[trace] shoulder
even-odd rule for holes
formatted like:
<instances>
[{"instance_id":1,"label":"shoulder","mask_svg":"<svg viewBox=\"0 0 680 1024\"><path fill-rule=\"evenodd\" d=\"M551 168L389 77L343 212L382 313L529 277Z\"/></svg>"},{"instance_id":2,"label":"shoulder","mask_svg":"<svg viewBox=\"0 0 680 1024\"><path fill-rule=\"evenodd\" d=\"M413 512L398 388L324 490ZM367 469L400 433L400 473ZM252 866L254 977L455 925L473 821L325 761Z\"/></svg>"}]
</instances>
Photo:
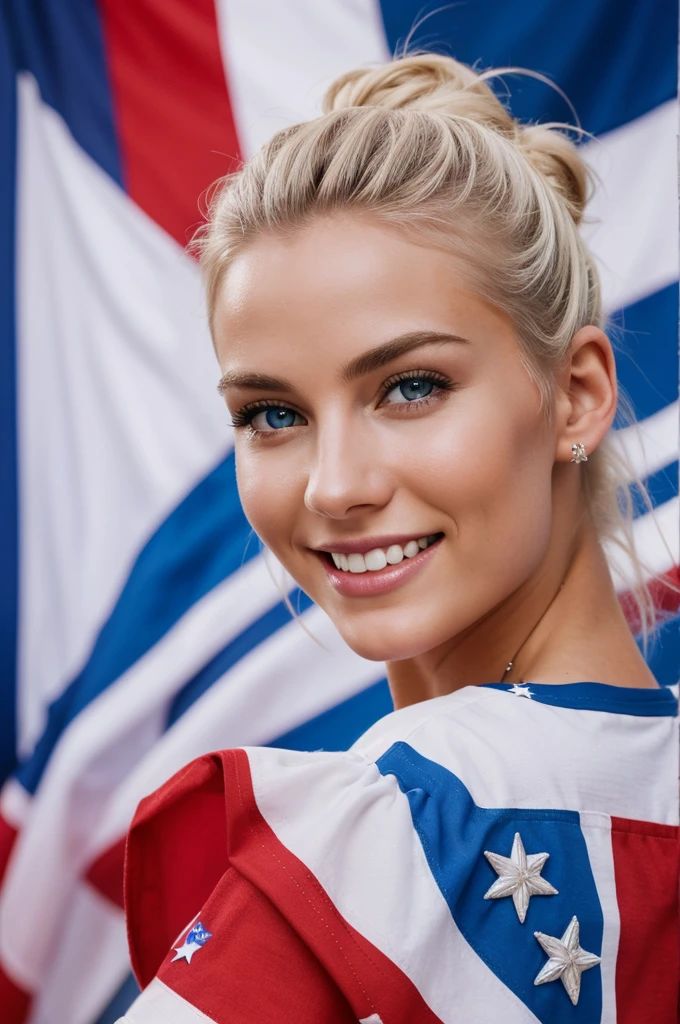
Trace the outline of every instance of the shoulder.
<instances>
[{"instance_id":1,"label":"shoulder","mask_svg":"<svg viewBox=\"0 0 680 1024\"><path fill-rule=\"evenodd\" d=\"M477 804L502 807L551 808L598 812L677 825L677 799L673 784L678 769L678 687L635 690L595 683L575 683L563 685L531 684L470 686L447 696L427 701L388 715L365 733L351 749L388 772L407 755L420 763L423 772L449 779L454 775ZM392 749L395 744L401 749L400 759Z\"/></svg>"}]
</instances>

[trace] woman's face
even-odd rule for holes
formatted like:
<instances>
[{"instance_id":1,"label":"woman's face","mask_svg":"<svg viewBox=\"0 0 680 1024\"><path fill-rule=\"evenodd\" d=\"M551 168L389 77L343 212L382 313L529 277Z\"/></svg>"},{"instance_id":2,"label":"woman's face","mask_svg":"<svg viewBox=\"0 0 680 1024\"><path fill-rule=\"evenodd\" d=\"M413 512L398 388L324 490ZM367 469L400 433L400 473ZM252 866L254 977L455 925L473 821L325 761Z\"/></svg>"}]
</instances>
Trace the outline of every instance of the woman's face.
<instances>
[{"instance_id":1,"label":"woman's face","mask_svg":"<svg viewBox=\"0 0 680 1024\"><path fill-rule=\"evenodd\" d=\"M539 569L549 546L551 527L551 478L556 442L540 408L539 391L521 362L516 334L508 317L470 291L454 256L409 241L397 231L350 216L318 220L287 239L263 235L235 260L220 287L215 314L215 341L222 374L221 388L237 425L235 441L238 487L244 510L255 531L307 593L329 615L349 645L364 658L389 661L413 657L449 641L491 611Z\"/></svg>"}]
</instances>

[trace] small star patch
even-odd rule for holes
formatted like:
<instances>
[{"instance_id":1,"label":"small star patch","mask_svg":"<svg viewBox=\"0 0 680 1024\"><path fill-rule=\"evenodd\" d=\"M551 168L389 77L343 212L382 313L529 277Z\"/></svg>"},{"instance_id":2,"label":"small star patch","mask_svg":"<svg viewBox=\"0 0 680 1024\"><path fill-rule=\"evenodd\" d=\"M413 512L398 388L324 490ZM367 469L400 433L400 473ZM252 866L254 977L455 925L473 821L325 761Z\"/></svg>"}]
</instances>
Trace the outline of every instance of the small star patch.
<instances>
[{"instance_id":1,"label":"small star patch","mask_svg":"<svg viewBox=\"0 0 680 1024\"><path fill-rule=\"evenodd\" d=\"M514 695L527 698L532 699L534 695L528 686L524 684L514 684L508 692L512 693Z\"/></svg>"},{"instance_id":2,"label":"small star patch","mask_svg":"<svg viewBox=\"0 0 680 1024\"><path fill-rule=\"evenodd\" d=\"M176 953L171 962L174 962L184 958L189 964L194 954L203 947L212 936L212 934L206 930L199 920L191 929L187 935L182 946L178 947L173 947Z\"/></svg>"}]
</instances>

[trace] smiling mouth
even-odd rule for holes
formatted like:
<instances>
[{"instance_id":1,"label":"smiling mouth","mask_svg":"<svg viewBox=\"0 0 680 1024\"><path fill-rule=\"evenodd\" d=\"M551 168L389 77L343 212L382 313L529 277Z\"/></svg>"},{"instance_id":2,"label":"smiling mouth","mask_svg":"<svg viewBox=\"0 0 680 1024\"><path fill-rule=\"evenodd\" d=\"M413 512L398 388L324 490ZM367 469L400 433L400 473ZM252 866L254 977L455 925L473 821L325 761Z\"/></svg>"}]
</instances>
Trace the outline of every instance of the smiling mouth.
<instances>
[{"instance_id":1,"label":"smiling mouth","mask_svg":"<svg viewBox=\"0 0 680 1024\"><path fill-rule=\"evenodd\" d=\"M323 552L326 558L338 571L354 574L379 572L389 567L397 566L403 561L414 557L432 545L443 536L442 532L413 539L403 545L393 544L385 548L376 548L364 553L354 552L349 553Z\"/></svg>"}]
</instances>

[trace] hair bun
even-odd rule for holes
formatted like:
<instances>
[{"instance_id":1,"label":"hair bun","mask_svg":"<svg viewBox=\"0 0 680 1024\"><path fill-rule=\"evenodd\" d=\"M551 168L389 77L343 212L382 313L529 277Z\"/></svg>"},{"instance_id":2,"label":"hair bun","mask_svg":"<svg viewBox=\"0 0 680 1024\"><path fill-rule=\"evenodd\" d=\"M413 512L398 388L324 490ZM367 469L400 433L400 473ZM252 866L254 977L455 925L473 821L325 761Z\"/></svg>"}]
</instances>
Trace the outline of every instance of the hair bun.
<instances>
[{"instance_id":1,"label":"hair bun","mask_svg":"<svg viewBox=\"0 0 680 1024\"><path fill-rule=\"evenodd\" d=\"M400 59L374 68L353 70L339 77L329 88L324 98L324 113L351 107L382 107L388 109L414 109L432 113L453 114L467 117L485 124L506 135L515 133L515 124L511 116L484 80L470 67L449 57L436 54L420 54Z\"/></svg>"},{"instance_id":2,"label":"hair bun","mask_svg":"<svg viewBox=\"0 0 680 1024\"><path fill-rule=\"evenodd\" d=\"M558 130L540 125L528 125L521 128L519 134L520 145L530 163L552 186L562 196L576 225L581 222L589 194L591 175L576 146L567 136Z\"/></svg>"},{"instance_id":3,"label":"hair bun","mask_svg":"<svg viewBox=\"0 0 680 1024\"><path fill-rule=\"evenodd\" d=\"M521 125L500 101L487 82L499 72L488 70L480 74L467 65L447 56L435 54L417 54L371 68L355 69L338 77L327 90L323 104L324 113L355 107L380 107L391 110L410 109L468 118L515 142L533 167L564 200L575 222L580 223L588 194L589 173L574 143L559 130L539 125ZM523 71L515 68L503 71Z\"/></svg>"}]
</instances>

